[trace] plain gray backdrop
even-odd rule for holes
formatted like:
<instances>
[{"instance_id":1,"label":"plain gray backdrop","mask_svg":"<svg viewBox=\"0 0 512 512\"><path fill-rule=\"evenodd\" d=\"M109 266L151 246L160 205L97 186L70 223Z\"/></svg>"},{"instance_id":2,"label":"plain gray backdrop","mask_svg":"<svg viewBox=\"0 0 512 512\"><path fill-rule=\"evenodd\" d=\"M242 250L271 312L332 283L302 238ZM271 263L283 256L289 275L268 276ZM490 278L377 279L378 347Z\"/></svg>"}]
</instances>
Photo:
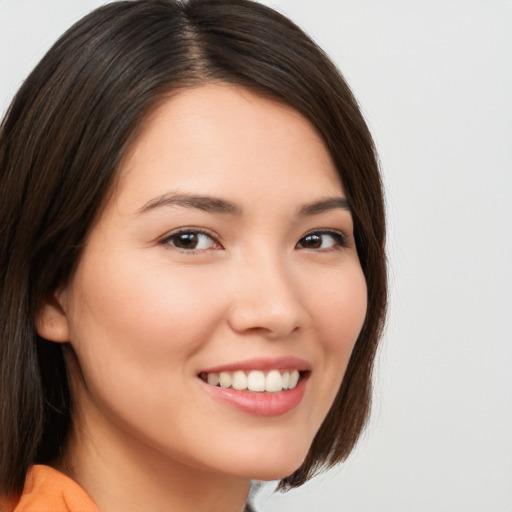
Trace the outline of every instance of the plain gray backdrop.
<instances>
[{"instance_id":1,"label":"plain gray backdrop","mask_svg":"<svg viewBox=\"0 0 512 512\"><path fill-rule=\"evenodd\" d=\"M277 0L264 2L284 12L305 29L334 58L358 97L379 148L387 196L391 298L388 326L378 360L371 424L353 455L344 465L287 494L273 494L270 483L262 489L256 501L259 512L512 512L512 199L512 0ZM16 89L55 39L83 14L104 2L97 0L0 0L0 109L3 113Z\"/></svg>"}]
</instances>

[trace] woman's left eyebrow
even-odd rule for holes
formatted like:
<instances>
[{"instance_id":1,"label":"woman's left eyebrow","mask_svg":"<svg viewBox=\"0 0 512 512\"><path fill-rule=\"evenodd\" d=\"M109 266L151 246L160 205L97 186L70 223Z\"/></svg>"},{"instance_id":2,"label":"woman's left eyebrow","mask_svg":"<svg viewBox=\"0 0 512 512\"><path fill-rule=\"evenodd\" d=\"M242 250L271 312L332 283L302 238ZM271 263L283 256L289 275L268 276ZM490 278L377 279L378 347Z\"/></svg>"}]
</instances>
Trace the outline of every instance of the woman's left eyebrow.
<instances>
[{"instance_id":1,"label":"woman's left eyebrow","mask_svg":"<svg viewBox=\"0 0 512 512\"><path fill-rule=\"evenodd\" d=\"M319 214L328 211L335 209L341 209L346 211L351 212L351 208L349 203L347 199L343 197L330 197L324 199L303 205L299 210L299 216L310 216Z\"/></svg>"}]
</instances>

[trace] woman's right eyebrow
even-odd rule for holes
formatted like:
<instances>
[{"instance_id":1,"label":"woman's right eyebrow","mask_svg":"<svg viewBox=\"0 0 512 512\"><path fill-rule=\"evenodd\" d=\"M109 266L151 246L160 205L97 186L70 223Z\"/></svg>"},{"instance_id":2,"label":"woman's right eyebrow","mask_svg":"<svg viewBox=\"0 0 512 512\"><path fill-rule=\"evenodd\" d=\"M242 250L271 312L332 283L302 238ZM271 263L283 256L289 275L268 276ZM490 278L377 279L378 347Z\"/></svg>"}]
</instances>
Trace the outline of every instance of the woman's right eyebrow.
<instances>
[{"instance_id":1,"label":"woman's right eyebrow","mask_svg":"<svg viewBox=\"0 0 512 512\"><path fill-rule=\"evenodd\" d=\"M162 207L171 207L175 206L202 210L207 212L224 214L237 216L241 216L243 212L240 206L230 201L211 196L186 194L180 193L167 193L152 199L139 209L136 213L140 214Z\"/></svg>"}]
</instances>

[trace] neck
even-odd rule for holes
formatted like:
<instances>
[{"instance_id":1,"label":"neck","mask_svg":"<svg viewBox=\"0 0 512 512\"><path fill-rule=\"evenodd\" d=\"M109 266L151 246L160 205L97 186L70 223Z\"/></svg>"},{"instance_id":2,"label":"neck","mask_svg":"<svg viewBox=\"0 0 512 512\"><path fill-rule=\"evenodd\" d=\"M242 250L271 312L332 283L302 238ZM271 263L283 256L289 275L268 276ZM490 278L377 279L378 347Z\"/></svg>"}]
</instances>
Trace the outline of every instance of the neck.
<instances>
[{"instance_id":1,"label":"neck","mask_svg":"<svg viewBox=\"0 0 512 512\"><path fill-rule=\"evenodd\" d=\"M75 426L71 433L62 459L55 464L56 468L65 473L81 485L102 512L132 512L143 510L151 510L155 512L184 511L205 512L243 512L250 485L249 480L207 470L176 460L153 447L143 444L131 435L122 431L94 430L94 437L90 436L86 422L75 422Z\"/></svg>"}]
</instances>

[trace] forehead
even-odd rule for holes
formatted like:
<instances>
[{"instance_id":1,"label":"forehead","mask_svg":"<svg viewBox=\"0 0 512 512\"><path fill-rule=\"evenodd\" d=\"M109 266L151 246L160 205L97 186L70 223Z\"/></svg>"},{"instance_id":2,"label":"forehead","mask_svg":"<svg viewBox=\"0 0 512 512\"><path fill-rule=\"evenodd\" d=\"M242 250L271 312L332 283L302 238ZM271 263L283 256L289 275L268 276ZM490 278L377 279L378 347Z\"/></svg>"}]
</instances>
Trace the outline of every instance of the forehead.
<instances>
[{"instance_id":1,"label":"forehead","mask_svg":"<svg viewBox=\"0 0 512 512\"><path fill-rule=\"evenodd\" d=\"M323 140L309 121L294 109L280 102L260 96L246 89L226 84L209 84L179 91L157 107L147 119L126 156L120 171L117 198L132 203L169 191L221 194L235 200L243 198L244 192L261 193L279 190L290 194L323 195L342 192L341 180Z\"/></svg>"}]
</instances>

